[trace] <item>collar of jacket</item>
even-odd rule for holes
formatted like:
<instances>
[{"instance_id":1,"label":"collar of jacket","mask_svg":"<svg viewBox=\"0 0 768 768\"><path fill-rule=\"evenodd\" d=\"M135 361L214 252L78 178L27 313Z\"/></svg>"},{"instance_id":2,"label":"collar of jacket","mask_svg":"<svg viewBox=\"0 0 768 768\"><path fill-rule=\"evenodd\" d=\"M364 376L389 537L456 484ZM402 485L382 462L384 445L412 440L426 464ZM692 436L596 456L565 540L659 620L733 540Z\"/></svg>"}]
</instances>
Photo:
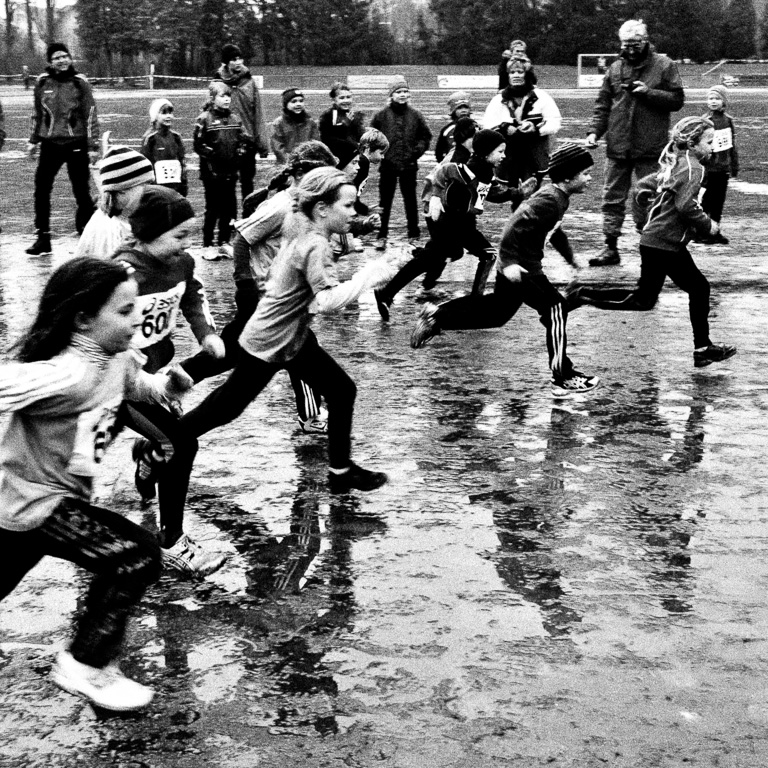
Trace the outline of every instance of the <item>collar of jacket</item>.
<instances>
[{"instance_id":1,"label":"collar of jacket","mask_svg":"<svg viewBox=\"0 0 768 768\"><path fill-rule=\"evenodd\" d=\"M74 67L71 64L68 69L62 72L57 70L52 67L47 67L46 72L49 77L61 82L75 78L78 74Z\"/></svg>"},{"instance_id":2,"label":"collar of jacket","mask_svg":"<svg viewBox=\"0 0 768 768\"><path fill-rule=\"evenodd\" d=\"M222 63L217 73L220 79L225 83L231 87L237 87L245 81L252 78L250 71L246 68L240 75L233 75L228 73L225 66Z\"/></svg>"}]
</instances>

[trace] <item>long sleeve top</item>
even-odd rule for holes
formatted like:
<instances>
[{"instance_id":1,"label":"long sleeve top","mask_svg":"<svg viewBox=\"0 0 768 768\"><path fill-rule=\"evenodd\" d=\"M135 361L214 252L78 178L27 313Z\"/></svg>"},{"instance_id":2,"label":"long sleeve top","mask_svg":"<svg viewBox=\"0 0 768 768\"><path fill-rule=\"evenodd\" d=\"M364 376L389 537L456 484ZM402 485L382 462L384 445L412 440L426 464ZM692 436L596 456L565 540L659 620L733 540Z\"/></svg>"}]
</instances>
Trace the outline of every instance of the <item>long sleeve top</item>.
<instances>
[{"instance_id":1,"label":"long sleeve top","mask_svg":"<svg viewBox=\"0 0 768 768\"><path fill-rule=\"evenodd\" d=\"M349 111L345 112L334 105L321 115L318 122L320 140L338 157L342 166L357 151L360 139L365 129L365 117L363 113L358 111L353 112Z\"/></svg>"},{"instance_id":2,"label":"long sleeve top","mask_svg":"<svg viewBox=\"0 0 768 768\"><path fill-rule=\"evenodd\" d=\"M385 154L382 162L391 166L396 170L400 171L417 167L418 159L428 150L432 136L431 132L422 114L417 110L407 105L391 104L374 116L371 122L371 127L381 130L390 142L389 148Z\"/></svg>"},{"instance_id":3,"label":"long sleeve top","mask_svg":"<svg viewBox=\"0 0 768 768\"><path fill-rule=\"evenodd\" d=\"M714 123L715 131L714 150L707 167L708 172L726 173L734 177L738 176L739 170L739 161L738 152L735 140L735 128L732 116L722 111L710 111L703 115Z\"/></svg>"},{"instance_id":4,"label":"long sleeve top","mask_svg":"<svg viewBox=\"0 0 768 768\"><path fill-rule=\"evenodd\" d=\"M144 356L133 350L110 356L88 338L75 334L71 345L53 359L28 363L11 362L0 365L0 412L12 414L0 445L0 528L16 531L32 530L42 524L65 497L89 500L98 466L106 450L118 431L115 425L118 410L124 399L164 402L167 377L150 375L142 371Z\"/></svg>"},{"instance_id":5,"label":"long sleeve top","mask_svg":"<svg viewBox=\"0 0 768 768\"><path fill-rule=\"evenodd\" d=\"M184 143L179 133L163 127L151 129L144 134L140 151L153 165L157 184L170 187L186 195L187 181L187 173Z\"/></svg>"}]
</instances>

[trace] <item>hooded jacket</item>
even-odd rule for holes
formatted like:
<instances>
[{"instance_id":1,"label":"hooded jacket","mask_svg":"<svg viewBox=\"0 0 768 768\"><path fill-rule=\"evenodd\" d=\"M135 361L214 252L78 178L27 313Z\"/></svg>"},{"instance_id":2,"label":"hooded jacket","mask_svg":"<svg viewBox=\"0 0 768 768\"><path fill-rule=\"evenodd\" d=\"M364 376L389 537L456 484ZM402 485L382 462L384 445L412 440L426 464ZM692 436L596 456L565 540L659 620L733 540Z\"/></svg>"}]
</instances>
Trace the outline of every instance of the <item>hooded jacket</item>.
<instances>
[{"instance_id":1,"label":"hooded jacket","mask_svg":"<svg viewBox=\"0 0 768 768\"><path fill-rule=\"evenodd\" d=\"M637 65L620 58L613 62L606 73L596 101L589 133L594 133L598 139L605 134L607 138L607 156L612 159L619 160L657 159L667 142L670 126L670 114L681 109L684 103L684 92L677 65L665 55L656 53L653 47L649 45L647 54ZM649 87L648 93L634 94L627 88L635 81L641 81Z\"/></svg>"},{"instance_id":2,"label":"hooded jacket","mask_svg":"<svg viewBox=\"0 0 768 768\"><path fill-rule=\"evenodd\" d=\"M252 139L256 152L262 155L266 155L268 151L268 135L261 102L260 93L249 70L235 76L227 71L226 67L223 63L215 75L215 79L220 79L232 89L230 110L240 117L246 134Z\"/></svg>"},{"instance_id":3,"label":"hooded jacket","mask_svg":"<svg viewBox=\"0 0 768 768\"><path fill-rule=\"evenodd\" d=\"M34 111L31 122L30 143L35 144L44 140L62 144L86 140L90 150L98 150L99 127L95 102L91 87L86 78L71 67L64 72L59 72L50 67L38 77L34 89Z\"/></svg>"}]
</instances>

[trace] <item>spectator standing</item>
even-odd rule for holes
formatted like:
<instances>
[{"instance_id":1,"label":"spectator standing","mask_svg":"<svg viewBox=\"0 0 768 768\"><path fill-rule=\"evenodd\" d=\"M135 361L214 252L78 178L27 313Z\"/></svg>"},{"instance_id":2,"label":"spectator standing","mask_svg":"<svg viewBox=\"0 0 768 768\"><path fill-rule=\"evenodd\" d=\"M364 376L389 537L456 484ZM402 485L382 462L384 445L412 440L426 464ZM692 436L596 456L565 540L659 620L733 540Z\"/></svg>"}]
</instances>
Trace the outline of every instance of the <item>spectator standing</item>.
<instances>
[{"instance_id":1,"label":"spectator standing","mask_svg":"<svg viewBox=\"0 0 768 768\"><path fill-rule=\"evenodd\" d=\"M285 164L290 154L298 145L311 140L319 140L320 135L317 123L306 111L304 94L301 90L294 88L288 88L282 92L283 114L272 123L273 131L271 139L271 146L278 163Z\"/></svg>"},{"instance_id":2,"label":"spectator standing","mask_svg":"<svg viewBox=\"0 0 768 768\"><path fill-rule=\"evenodd\" d=\"M51 253L50 228L50 199L55 178L62 165L66 164L77 206L76 229L80 235L95 209L89 186L89 163L96 160L99 130L96 107L91 87L86 78L74 69L70 52L65 44L56 41L48 46L47 57L49 65L37 80L34 90L34 109L28 152L32 157L39 150L39 160L35 176L35 225L37 233L36 241L26 252L34 257Z\"/></svg>"},{"instance_id":3,"label":"spectator standing","mask_svg":"<svg viewBox=\"0 0 768 768\"><path fill-rule=\"evenodd\" d=\"M141 152L153 166L156 183L170 188L186 197L188 192L188 182L184 142L179 133L171 129L174 117L172 104L167 98L154 99L149 108L150 127L142 138Z\"/></svg>"},{"instance_id":4,"label":"spectator standing","mask_svg":"<svg viewBox=\"0 0 768 768\"><path fill-rule=\"evenodd\" d=\"M619 28L620 57L609 67L597 98L587 141L593 148L604 134L607 140L607 154L602 206L605 247L598 256L589 261L592 266L614 265L620 262L618 246L633 174L637 180L657 170L659 157L668 140L671 113L681 109L684 102L684 92L677 65L665 55L657 53L649 42L646 25L640 20L628 20Z\"/></svg>"},{"instance_id":5,"label":"spectator standing","mask_svg":"<svg viewBox=\"0 0 768 768\"><path fill-rule=\"evenodd\" d=\"M509 85L509 74L507 68L508 63L514 55L519 54L527 56L527 45L523 40L517 39L511 42L509 48L503 51L501 60L498 66L499 83L498 88L501 91Z\"/></svg>"},{"instance_id":6,"label":"spectator standing","mask_svg":"<svg viewBox=\"0 0 768 768\"><path fill-rule=\"evenodd\" d=\"M250 138L244 147L239 160L239 174L242 198L245 199L254 189L254 181L256 173L256 154L265 159L268 153L268 134L262 108L260 92L244 60L239 47L233 44L225 44L222 49L222 63L214 78L225 82L231 88L231 111L239 116L245 132Z\"/></svg>"},{"instance_id":7,"label":"spectator standing","mask_svg":"<svg viewBox=\"0 0 768 768\"><path fill-rule=\"evenodd\" d=\"M350 88L346 83L336 82L331 88L329 95L333 102L332 107L322 113L318 122L321 141L328 147L339 160L339 167L345 166L359 150L359 142L365 130L365 116L361 111L352 111L352 93Z\"/></svg>"}]
</instances>

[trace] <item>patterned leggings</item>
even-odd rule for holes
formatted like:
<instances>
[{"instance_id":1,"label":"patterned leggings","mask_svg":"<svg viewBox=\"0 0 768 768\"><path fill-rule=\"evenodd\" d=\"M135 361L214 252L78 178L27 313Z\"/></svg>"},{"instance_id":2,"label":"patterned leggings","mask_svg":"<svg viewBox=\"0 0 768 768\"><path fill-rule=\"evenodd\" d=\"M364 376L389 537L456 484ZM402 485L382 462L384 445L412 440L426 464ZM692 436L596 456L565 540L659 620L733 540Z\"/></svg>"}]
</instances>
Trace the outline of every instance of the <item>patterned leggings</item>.
<instances>
[{"instance_id":1,"label":"patterned leggings","mask_svg":"<svg viewBox=\"0 0 768 768\"><path fill-rule=\"evenodd\" d=\"M70 561L94 574L81 611L75 622L75 633L70 650L76 661L101 669L118 656L122 644L129 615L146 590L160 576L160 551L154 535L116 513L93 506L82 500L65 497L40 527L20 532L0 529L0 556L4 564L0 572L0 600L6 597L32 568L46 555Z\"/></svg>"}]
</instances>

